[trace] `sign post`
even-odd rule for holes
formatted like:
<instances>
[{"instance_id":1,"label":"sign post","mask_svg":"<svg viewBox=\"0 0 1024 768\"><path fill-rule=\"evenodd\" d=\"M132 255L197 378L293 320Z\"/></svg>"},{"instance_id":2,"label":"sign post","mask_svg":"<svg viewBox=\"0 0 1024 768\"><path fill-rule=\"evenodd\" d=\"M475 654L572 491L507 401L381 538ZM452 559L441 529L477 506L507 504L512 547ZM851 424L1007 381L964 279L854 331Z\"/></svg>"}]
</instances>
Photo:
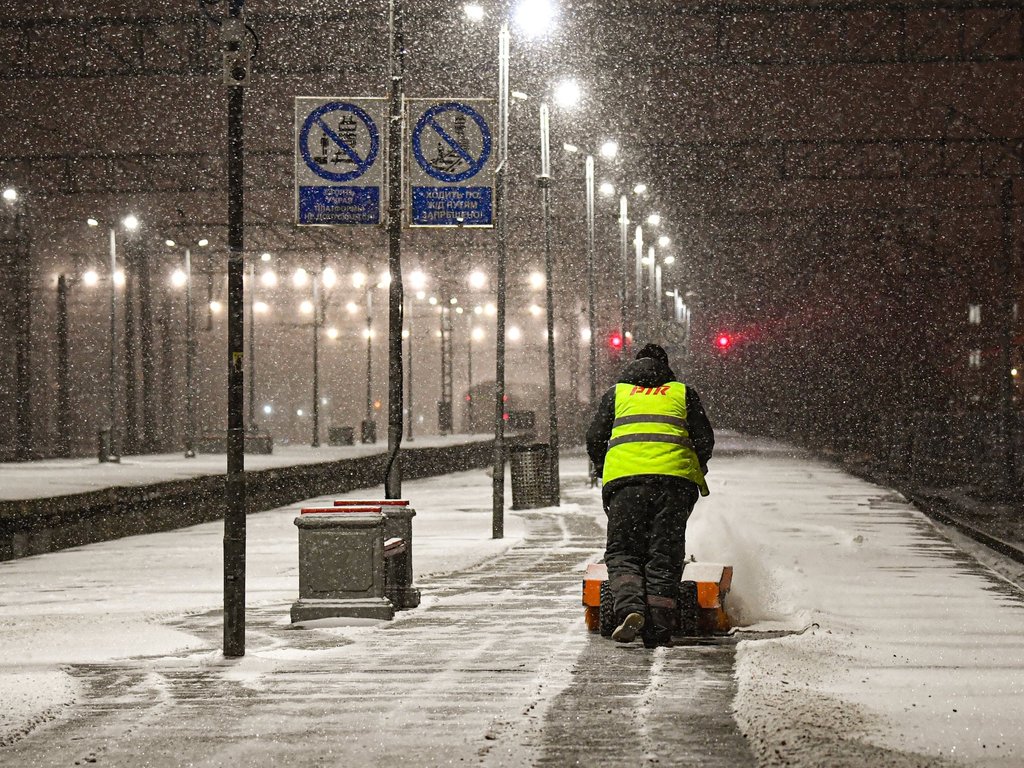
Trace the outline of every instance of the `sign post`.
<instances>
[{"instance_id":1,"label":"sign post","mask_svg":"<svg viewBox=\"0 0 1024 768\"><path fill-rule=\"evenodd\" d=\"M415 226L446 227L494 227L494 198L496 155L493 150L492 127L495 123L493 100L485 99L451 100L409 99L409 125L413 126L409 146L410 225Z\"/></svg>"},{"instance_id":2,"label":"sign post","mask_svg":"<svg viewBox=\"0 0 1024 768\"><path fill-rule=\"evenodd\" d=\"M386 101L379 98L355 98L295 97L296 160L295 169L296 221L300 225L378 225L382 223L384 174L383 145L380 126L385 125Z\"/></svg>"}]
</instances>

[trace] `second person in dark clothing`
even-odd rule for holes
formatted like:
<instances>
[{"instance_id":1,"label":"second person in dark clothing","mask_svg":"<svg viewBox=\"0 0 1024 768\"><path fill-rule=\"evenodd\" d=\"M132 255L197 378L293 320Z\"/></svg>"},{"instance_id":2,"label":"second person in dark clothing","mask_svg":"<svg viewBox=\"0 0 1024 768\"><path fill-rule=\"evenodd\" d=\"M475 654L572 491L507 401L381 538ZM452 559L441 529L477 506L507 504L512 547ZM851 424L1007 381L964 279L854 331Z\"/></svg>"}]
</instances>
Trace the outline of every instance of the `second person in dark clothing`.
<instances>
[{"instance_id":1,"label":"second person in dark clothing","mask_svg":"<svg viewBox=\"0 0 1024 768\"><path fill-rule=\"evenodd\" d=\"M616 385L605 393L587 433L588 454L603 480L603 502L609 519L605 558L614 599L614 609L618 626L611 637L620 642L632 642L640 633L646 646L670 645L677 614L678 591L683 567L686 522L699 496L709 494L704 477L714 446L714 434L696 391L676 379L663 348L649 343L637 353L637 359L626 368Z\"/></svg>"}]
</instances>

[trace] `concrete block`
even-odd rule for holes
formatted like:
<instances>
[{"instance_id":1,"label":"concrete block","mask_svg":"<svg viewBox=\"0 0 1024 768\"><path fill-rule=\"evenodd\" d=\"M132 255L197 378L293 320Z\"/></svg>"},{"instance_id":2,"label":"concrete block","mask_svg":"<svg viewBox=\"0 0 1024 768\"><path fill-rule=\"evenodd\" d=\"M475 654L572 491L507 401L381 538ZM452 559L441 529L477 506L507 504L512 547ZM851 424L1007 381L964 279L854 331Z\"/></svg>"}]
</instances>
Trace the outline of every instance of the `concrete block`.
<instances>
[{"instance_id":1,"label":"concrete block","mask_svg":"<svg viewBox=\"0 0 1024 768\"><path fill-rule=\"evenodd\" d=\"M292 607L292 622L318 618L341 617L390 619L393 615L393 606L384 594L384 562L385 518L379 513L360 513L350 514L303 514L294 520L298 528L299 552L299 600Z\"/></svg>"}]
</instances>

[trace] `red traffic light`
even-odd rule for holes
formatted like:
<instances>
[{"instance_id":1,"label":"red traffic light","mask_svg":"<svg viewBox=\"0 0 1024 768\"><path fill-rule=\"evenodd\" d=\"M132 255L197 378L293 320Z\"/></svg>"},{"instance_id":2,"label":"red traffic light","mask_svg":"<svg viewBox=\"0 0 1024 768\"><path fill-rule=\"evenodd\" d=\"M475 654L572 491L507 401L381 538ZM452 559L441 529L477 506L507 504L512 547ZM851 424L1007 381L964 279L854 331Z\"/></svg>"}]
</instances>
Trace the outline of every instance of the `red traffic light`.
<instances>
[{"instance_id":1,"label":"red traffic light","mask_svg":"<svg viewBox=\"0 0 1024 768\"><path fill-rule=\"evenodd\" d=\"M623 343L622 336L617 332L610 334L609 343L611 348L617 351L622 349Z\"/></svg>"},{"instance_id":2,"label":"red traffic light","mask_svg":"<svg viewBox=\"0 0 1024 768\"><path fill-rule=\"evenodd\" d=\"M731 346L733 340L727 333L721 333L716 337L715 344L718 349L723 351L727 349Z\"/></svg>"}]
</instances>

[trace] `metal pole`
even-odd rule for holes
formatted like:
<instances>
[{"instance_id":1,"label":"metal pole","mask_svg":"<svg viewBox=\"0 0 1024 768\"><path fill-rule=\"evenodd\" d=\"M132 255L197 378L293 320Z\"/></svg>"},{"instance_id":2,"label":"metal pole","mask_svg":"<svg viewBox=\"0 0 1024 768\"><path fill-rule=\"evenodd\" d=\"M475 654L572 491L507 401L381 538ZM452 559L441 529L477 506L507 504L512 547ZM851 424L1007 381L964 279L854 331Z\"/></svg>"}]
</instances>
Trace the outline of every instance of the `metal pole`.
<instances>
[{"instance_id":1,"label":"metal pole","mask_svg":"<svg viewBox=\"0 0 1024 768\"><path fill-rule=\"evenodd\" d=\"M661 335L662 315L661 307L662 305L662 269L660 265L655 265L655 289L654 316L658 334Z\"/></svg>"},{"instance_id":2,"label":"metal pole","mask_svg":"<svg viewBox=\"0 0 1024 768\"><path fill-rule=\"evenodd\" d=\"M71 455L70 424L70 381L69 352L68 295L68 282L65 274L59 274L57 282L57 361L56 370L58 390L57 395L57 417L58 439L57 454L65 458Z\"/></svg>"},{"instance_id":3,"label":"metal pole","mask_svg":"<svg viewBox=\"0 0 1024 768\"><path fill-rule=\"evenodd\" d=\"M372 289L370 285L370 278L368 275L366 291L366 385L365 414L363 431L364 437L369 428L368 424L373 421L372 373Z\"/></svg>"},{"instance_id":4,"label":"metal pole","mask_svg":"<svg viewBox=\"0 0 1024 768\"><path fill-rule=\"evenodd\" d=\"M1003 392L1003 405L1004 479L1006 497L1011 498L1017 496L1016 445L1016 416L1013 403L1014 381L1011 374L1016 276L1012 229L1013 219L1013 178L1005 178L1001 191L1002 235L1004 256L1003 309L1002 370L1000 376Z\"/></svg>"},{"instance_id":5,"label":"metal pole","mask_svg":"<svg viewBox=\"0 0 1024 768\"><path fill-rule=\"evenodd\" d=\"M451 399L449 390L451 363L448 354L450 344L450 310L443 292L441 298L439 318L440 366L440 405L438 415L438 430L441 435L450 434ZM449 313L447 324L446 322L446 312Z\"/></svg>"},{"instance_id":6,"label":"metal pole","mask_svg":"<svg viewBox=\"0 0 1024 768\"><path fill-rule=\"evenodd\" d=\"M560 497L558 428L557 423L557 396L555 366L553 279L553 262L551 242L550 161L549 112L547 103L541 103L540 110L541 172L538 178L541 196L544 236L546 312L547 334L549 445L552 505L558 506Z\"/></svg>"},{"instance_id":7,"label":"metal pole","mask_svg":"<svg viewBox=\"0 0 1024 768\"><path fill-rule=\"evenodd\" d=\"M472 354L473 340L472 335L471 320L468 321L467 345L467 378L468 382L467 395L467 433L473 434L473 427L474 404L472 391L473 385Z\"/></svg>"},{"instance_id":8,"label":"metal pole","mask_svg":"<svg viewBox=\"0 0 1024 768\"><path fill-rule=\"evenodd\" d=\"M623 351L627 351L626 331L632 330L629 315L628 292L628 269L627 265L628 253L628 198L624 194L620 196L620 213L619 217L620 239L620 260L621 276L620 299L620 333Z\"/></svg>"},{"instance_id":9,"label":"metal pole","mask_svg":"<svg viewBox=\"0 0 1024 768\"><path fill-rule=\"evenodd\" d=\"M414 347L412 321L412 314L409 310L410 324L408 330L407 375L407 408L408 412L407 431L407 435L406 439L411 442L414 438L414 430L413 369L413 351Z\"/></svg>"},{"instance_id":10,"label":"metal pole","mask_svg":"<svg viewBox=\"0 0 1024 768\"><path fill-rule=\"evenodd\" d=\"M400 498L402 485L400 451L402 439L403 401L403 358L402 337L404 302L401 254L402 181L401 177L404 128L403 102L404 68L403 0L390 0L390 27L391 33L390 52L391 80L389 114L388 189L388 233L390 282L389 286L388 429L388 462L385 478L385 498L390 499Z\"/></svg>"},{"instance_id":11,"label":"metal pole","mask_svg":"<svg viewBox=\"0 0 1024 768\"><path fill-rule=\"evenodd\" d=\"M587 315L590 334L588 347L589 359L589 401L592 407L596 400L596 386L597 372L596 349L595 274L595 211L594 188L594 160L592 155L587 155L585 163L586 189L587 259L587 280L588 300Z\"/></svg>"},{"instance_id":12,"label":"metal pole","mask_svg":"<svg viewBox=\"0 0 1024 768\"><path fill-rule=\"evenodd\" d=\"M654 312L656 285L656 258L654 244L648 246L648 263L647 290L645 294L645 325L647 329L648 340L653 340L657 333L657 322Z\"/></svg>"},{"instance_id":13,"label":"metal pole","mask_svg":"<svg viewBox=\"0 0 1024 768\"><path fill-rule=\"evenodd\" d=\"M504 437L506 299L507 241L507 214L506 210L507 190L509 119L509 25L504 21L499 32L498 89L499 154L496 172L495 220L497 232L497 260L495 399L494 447L492 482L492 538L503 539L504 523L505 446Z\"/></svg>"},{"instance_id":14,"label":"metal pole","mask_svg":"<svg viewBox=\"0 0 1024 768\"><path fill-rule=\"evenodd\" d=\"M196 343L192 286L191 249L185 248L186 297L186 418L185 441L185 458L192 458L196 456L195 446L196 426L194 382L194 364L196 352Z\"/></svg>"},{"instance_id":15,"label":"metal pole","mask_svg":"<svg viewBox=\"0 0 1024 768\"><path fill-rule=\"evenodd\" d=\"M646 330L643 326L645 315L643 306L644 298L642 262L643 244L643 235L642 228L639 224L635 230L634 244L635 250L635 281L634 304L634 342L643 337Z\"/></svg>"},{"instance_id":16,"label":"metal pole","mask_svg":"<svg viewBox=\"0 0 1024 768\"><path fill-rule=\"evenodd\" d=\"M116 282L117 266L116 243L116 230L113 226L109 228L110 288L109 342L110 350L108 392L108 412L110 436L110 440L108 461L118 461L120 454L119 432L117 423L118 419L118 364L117 341L117 289Z\"/></svg>"},{"instance_id":17,"label":"metal pole","mask_svg":"<svg viewBox=\"0 0 1024 768\"><path fill-rule=\"evenodd\" d=\"M32 421L33 411L31 401L32 380L31 357L31 339L32 309L30 267L30 243L26 220L25 203L21 202L15 212L15 229L17 241L18 257L15 261L14 275L16 303L14 310L15 341L16 413L16 459L20 461L32 460Z\"/></svg>"},{"instance_id":18,"label":"metal pole","mask_svg":"<svg viewBox=\"0 0 1024 768\"><path fill-rule=\"evenodd\" d=\"M255 261L250 262L250 281L248 301L249 318L248 327L248 371L247 375L248 389L248 432L257 433L259 429L256 419L256 393L255 389L256 383L255 358L255 298L256 268Z\"/></svg>"},{"instance_id":19,"label":"metal pole","mask_svg":"<svg viewBox=\"0 0 1024 768\"><path fill-rule=\"evenodd\" d=\"M322 269L313 276L312 284L313 300L313 357L312 361L313 371L312 435L311 447L320 448L319 408L320 404L319 377L319 349L321 302L320 282Z\"/></svg>"},{"instance_id":20,"label":"metal pole","mask_svg":"<svg viewBox=\"0 0 1024 768\"><path fill-rule=\"evenodd\" d=\"M226 504L223 549L224 589L224 656L239 657L245 654L246 479L244 465L244 341L244 143L243 139L244 89L237 81L228 87L227 134L228 220L228 356ZM235 26L233 39L231 27L222 28L227 53L243 53L245 31L241 27L245 0L229 0L229 21ZM254 429L255 421L250 419L250 428ZM254 350L250 336L250 353Z\"/></svg>"}]
</instances>

